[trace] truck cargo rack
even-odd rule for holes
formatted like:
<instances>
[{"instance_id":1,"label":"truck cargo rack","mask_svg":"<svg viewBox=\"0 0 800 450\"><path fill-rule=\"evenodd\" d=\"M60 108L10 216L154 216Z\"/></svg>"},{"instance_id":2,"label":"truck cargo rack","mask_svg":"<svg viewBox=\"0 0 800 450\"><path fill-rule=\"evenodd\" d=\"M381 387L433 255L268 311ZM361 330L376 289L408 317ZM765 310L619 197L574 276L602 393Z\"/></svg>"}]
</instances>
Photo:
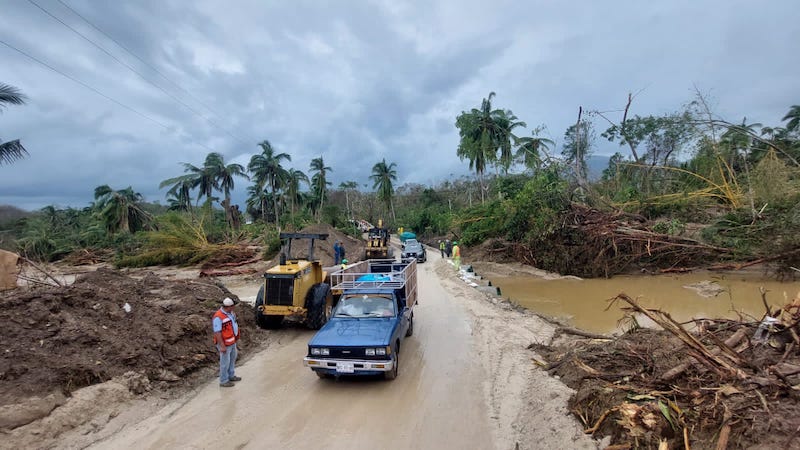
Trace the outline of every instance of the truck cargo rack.
<instances>
[{"instance_id":1,"label":"truck cargo rack","mask_svg":"<svg viewBox=\"0 0 800 450\"><path fill-rule=\"evenodd\" d=\"M415 270L410 269L411 265L416 263L407 261L400 262L389 259L384 260L376 259L361 262L341 270L331 273L330 277L332 290L339 291L353 289L400 289L405 287L408 282L413 281L412 287L416 288ZM383 275L388 276L388 279L375 279Z\"/></svg>"}]
</instances>

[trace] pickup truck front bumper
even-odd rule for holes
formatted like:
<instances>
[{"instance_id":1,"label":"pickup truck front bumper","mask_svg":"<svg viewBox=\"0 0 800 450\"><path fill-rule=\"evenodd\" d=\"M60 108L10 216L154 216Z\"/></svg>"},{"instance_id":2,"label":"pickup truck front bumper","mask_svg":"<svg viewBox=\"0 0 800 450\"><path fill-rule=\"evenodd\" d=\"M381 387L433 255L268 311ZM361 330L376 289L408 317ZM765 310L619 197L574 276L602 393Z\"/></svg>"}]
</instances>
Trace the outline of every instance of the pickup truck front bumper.
<instances>
[{"instance_id":1,"label":"pickup truck front bumper","mask_svg":"<svg viewBox=\"0 0 800 450\"><path fill-rule=\"evenodd\" d=\"M304 366L308 367L316 371L322 371L328 374L335 375L361 375L378 374L394 370L394 361L390 359L388 360L352 360L324 358L304 357Z\"/></svg>"}]
</instances>

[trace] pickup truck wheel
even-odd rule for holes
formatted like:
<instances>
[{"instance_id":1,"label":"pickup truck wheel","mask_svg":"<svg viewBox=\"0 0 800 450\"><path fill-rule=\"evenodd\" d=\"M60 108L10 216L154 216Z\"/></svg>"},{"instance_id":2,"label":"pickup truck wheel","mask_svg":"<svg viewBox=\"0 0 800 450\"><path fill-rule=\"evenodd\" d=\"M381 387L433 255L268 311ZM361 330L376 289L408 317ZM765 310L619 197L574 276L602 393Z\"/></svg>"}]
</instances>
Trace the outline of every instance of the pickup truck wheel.
<instances>
[{"instance_id":1,"label":"pickup truck wheel","mask_svg":"<svg viewBox=\"0 0 800 450\"><path fill-rule=\"evenodd\" d=\"M396 379L397 376L399 371L399 352L395 351L393 358L393 368L390 372L385 372L385 379L388 380L392 380Z\"/></svg>"},{"instance_id":2,"label":"pickup truck wheel","mask_svg":"<svg viewBox=\"0 0 800 450\"><path fill-rule=\"evenodd\" d=\"M409 319L409 325L407 330L405 336L408 337L413 335L413 328L414 324L413 320L414 318L413 313L412 313Z\"/></svg>"},{"instance_id":3,"label":"pickup truck wheel","mask_svg":"<svg viewBox=\"0 0 800 450\"><path fill-rule=\"evenodd\" d=\"M321 283L313 286L309 291L308 297L306 301L307 315L307 324L310 329L318 329L325 325L330 317L332 312L333 300L329 285L325 283Z\"/></svg>"},{"instance_id":4,"label":"pickup truck wheel","mask_svg":"<svg viewBox=\"0 0 800 450\"><path fill-rule=\"evenodd\" d=\"M325 379L329 377L329 375L323 371L315 370L315 374L321 379Z\"/></svg>"}]
</instances>

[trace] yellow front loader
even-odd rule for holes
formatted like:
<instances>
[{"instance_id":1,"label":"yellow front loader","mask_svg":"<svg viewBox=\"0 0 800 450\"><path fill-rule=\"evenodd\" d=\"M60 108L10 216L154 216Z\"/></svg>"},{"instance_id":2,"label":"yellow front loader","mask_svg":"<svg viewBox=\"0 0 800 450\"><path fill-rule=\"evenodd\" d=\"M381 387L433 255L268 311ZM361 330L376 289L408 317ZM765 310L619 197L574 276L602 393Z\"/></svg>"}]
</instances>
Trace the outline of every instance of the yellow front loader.
<instances>
[{"instance_id":1,"label":"yellow front loader","mask_svg":"<svg viewBox=\"0 0 800 450\"><path fill-rule=\"evenodd\" d=\"M316 240L326 240L329 234L291 233L280 233L280 239L285 242L280 254L280 261L278 265L267 270L264 276L264 282L257 295L255 305L255 316L257 324L264 328L277 328L286 317L303 322L311 329L319 329L328 321L334 304L330 286L327 282L327 274L323 269L319 260L314 259L314 245ZM309 239L308 255L292 257L292 241Z\"/></svg>"}]
</instances>

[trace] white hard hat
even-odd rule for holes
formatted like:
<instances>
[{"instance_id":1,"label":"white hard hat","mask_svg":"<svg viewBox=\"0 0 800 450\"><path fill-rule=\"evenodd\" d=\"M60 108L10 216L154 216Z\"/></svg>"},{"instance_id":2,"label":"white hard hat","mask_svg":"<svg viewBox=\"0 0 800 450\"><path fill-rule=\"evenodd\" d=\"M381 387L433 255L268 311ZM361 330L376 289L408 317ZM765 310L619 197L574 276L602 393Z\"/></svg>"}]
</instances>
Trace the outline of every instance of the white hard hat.
<instances>
[{"instance_id":1,"label":"white hard hat","mask_svg":"<svg viewBox=\"0 0 800 450\"><path fill-rule=\"evenodd\" d=\"M226 297L222 302L224 306L232 306L234 305L234 301L230 298Z\"/></svg>"}]
</instances>

